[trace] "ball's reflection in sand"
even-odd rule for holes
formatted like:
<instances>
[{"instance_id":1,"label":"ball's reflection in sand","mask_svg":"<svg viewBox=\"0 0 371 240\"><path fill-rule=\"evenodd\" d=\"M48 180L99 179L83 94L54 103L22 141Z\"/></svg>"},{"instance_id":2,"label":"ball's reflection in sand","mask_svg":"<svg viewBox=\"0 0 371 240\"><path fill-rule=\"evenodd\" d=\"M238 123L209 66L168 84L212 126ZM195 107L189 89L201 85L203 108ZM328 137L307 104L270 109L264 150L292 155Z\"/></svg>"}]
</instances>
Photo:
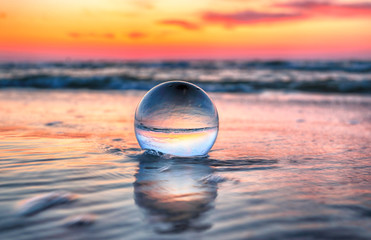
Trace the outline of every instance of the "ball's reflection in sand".
<instances>
[{"instance_id":1,"label":"ball's reflection in sand","mask_svg":"<svg viewBox=\"0 0 371 240\"><path fill-rule=\"evenodd\" d=\"M211 227L203 218L206 212L212 208L215 199L217 195L217 187L215 183L209 183L202 180L205 176L212 174L212 169L202 160L169 159L165 159L144 154L141 158L137 172L135 176L136 180L134 184L135 201L137 205L143 209L147 220L156 232L163 233L171 233L182 232L187 230L200 231L205 230Z\"/></svg>"}]
</instances>

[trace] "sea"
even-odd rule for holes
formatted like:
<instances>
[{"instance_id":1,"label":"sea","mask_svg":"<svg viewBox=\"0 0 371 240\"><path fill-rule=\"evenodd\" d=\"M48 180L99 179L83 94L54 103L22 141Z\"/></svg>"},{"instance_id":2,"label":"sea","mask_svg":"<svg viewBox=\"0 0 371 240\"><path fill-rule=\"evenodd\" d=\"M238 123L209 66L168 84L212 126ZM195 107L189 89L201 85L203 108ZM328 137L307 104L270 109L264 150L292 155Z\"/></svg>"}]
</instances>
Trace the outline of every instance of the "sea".
<instances>
[{"instance_id":1,"label":"sea","mask_svg":"<svg viewBox=\"0 0 371 240\"><path fill-rule=\"evenodd\" d=\"M57 89L66 88L75 89L79 88L105 90L110 89L122 89L147 90L163 81L178 80L193 82L209 92L259 92L267 90L297 91L331 93L371 93L371 61L275 61L211 61L171 61L125 62L94 61L76 62L72 61L58 62L26 63L0 63L0 88L13 87L24 87Z\"/></svg>"},{"instance_id":2,"label":"sea","mask_svg":"<svg viewBox=\"0 0 371 240\"><path fill-rule=\"evenodd\" d=\"M239 60L210 61L81 61L0 63L0 240L65 239L69 240L172 239L255 240L324 239L371 239L371 61L245 61ZM154 151L141 149L135 137L134 116L137 105L148 90L160 83L171 80L188 81L203 88L216 106L219 116L219 124L216 142L207 156L182 158Z\"/></svg>"}]
</instances>

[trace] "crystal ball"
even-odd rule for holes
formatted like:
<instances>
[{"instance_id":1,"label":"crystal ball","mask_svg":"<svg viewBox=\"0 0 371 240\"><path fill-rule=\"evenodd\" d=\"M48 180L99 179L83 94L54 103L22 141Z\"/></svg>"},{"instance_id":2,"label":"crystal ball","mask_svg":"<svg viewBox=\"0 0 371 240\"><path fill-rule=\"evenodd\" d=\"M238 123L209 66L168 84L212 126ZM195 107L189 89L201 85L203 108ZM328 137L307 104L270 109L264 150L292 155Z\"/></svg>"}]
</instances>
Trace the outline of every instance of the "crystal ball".
<instances>
[{"instance_id":1,"label":"crystal ball","mask_svg":"<svg viewBox=\"0 0 371 240\"><path fill-rule=\"evenodd\" d=\"M135 113L135 131L136 137L140 146L143 150L152 150L160 153L183 157L206 156L209 151L212 147L216 139L218 133L219 123L218 113L214 104L208 95L202 89L195 85L184 81L170 81L158 85L147 92L140 102Z\"/></svg>"}]
</instances>

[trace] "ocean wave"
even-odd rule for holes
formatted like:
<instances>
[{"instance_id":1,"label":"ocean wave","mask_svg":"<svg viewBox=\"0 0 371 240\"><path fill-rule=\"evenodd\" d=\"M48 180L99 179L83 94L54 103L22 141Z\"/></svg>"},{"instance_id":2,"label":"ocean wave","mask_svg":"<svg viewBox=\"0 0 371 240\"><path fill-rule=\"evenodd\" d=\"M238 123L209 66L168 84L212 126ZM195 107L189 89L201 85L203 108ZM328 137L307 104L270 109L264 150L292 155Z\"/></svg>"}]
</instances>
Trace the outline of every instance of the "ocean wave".
<instances>
[{"instance_id":1,"label":"ocean wave","mask_svg":"<svg viewBox=\"0 0 371 240\"><path fill-rule=\"evenodd\" d=\"M147 90L163 81L176 80L189 81L195 83L207 91L214 92L255 92L267 90L277 90L321 92L356 93L371 93L371 62L365 61L331 62L315 61L311 62L289 61L268 61L264 62L252 61L248 62L240 61L175 61L173 62L90 62L42 63L6 63L0 64L0 88L12 87L61 88L112 89L124 89Z\"/></svg>"}]
</instances>

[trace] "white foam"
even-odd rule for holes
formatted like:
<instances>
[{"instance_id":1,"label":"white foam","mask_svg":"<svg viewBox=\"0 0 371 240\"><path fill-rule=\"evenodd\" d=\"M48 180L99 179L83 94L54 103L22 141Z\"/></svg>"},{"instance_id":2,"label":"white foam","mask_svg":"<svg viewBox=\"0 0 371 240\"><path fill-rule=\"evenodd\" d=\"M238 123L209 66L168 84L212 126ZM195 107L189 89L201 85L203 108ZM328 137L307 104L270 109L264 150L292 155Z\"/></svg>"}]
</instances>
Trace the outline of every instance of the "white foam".
<instances>
[{"instance_id":1,"label":"white foam","mask_svg":"<svg viewBox=\"0 0 371 240\"><path fill-rule=\"evenodd\" d=\"M63 191L54 191L52 192L40 195L27 199L23 200L19 203L17 207L17 211L18 215L23 216L29 216L40 212L48 208L53 206L70 202L74 201L77 197L77 196L71 193Z\"/></svg>"}]
</instances>

